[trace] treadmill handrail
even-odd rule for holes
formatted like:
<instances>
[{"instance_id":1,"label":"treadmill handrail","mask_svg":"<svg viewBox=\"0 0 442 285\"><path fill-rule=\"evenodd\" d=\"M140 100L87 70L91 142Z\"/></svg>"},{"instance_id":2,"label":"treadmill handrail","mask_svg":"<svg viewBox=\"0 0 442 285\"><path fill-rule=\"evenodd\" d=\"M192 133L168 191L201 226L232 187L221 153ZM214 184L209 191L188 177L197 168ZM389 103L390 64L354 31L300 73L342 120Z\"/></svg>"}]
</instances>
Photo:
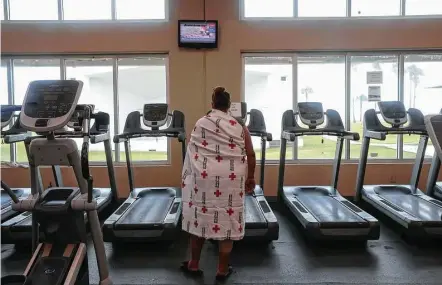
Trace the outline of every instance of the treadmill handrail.
<instances>
[{"instance_id":1,"label":"treadmill handrail","mask_svg":"<svg viewBox=\"0 0 442 285\"><path fill-rule=\"evenodd\" d=\"M149 131L149 133L140 132L126 133L115 135L113 139L114 143L121 143L133 138L150 137L170 137L177 138L185 134L184 133L183 131L177 131L169 130L165 131L163 130L159 130L157 131Z\"/></svg>"},{"instance_id":2,"label":"treadmill handrail","mask_svg":"<svg viewBox=\"0 0 442 285\"><path fill-rule=\"evenodd\" d=\"M103 142L107 140L110 140L110 134L109 132L105 132L105 133L91 135L90 138L90 142L93 144L99 143Z\"/></svg>"},{"instance_id":3,"label":"treadmill handrail","mask_svg":"<svg viewBox=\"0 0 442 285\"><path fill-rule=\"evenodd\" d=\"M282 138L288 139L292 141L297 137L302 136L320 135L324 135L340 137L351 140L357 141L361 138L360 137L359 133L355 132L344 131L338 130L320 130L322 129L317 130L313 129L309 130L302 130L294 128L293 129L289 128L291 129L287 129L282 132Z\"/></svg>"},{"instance_id":4,"label":"treadmill handrail","mask_svg":"<svg viewBox=\"0 0 442 285\"><path fill-rule=\"evenodd\" d=\"M31 136L31 133L21 133L23 134L19 134L7 135L3 137L4 143L9 144L25 141L27 138Z\"/></svg>"},{"instance_id":5,"label":"treadmill handrail","mask_svg":"<svg viewBox=\"0 0 442 285\"><path fill-rule=\"evenodd\" d=\"M388 131L383 131L367 130L364 132L364 136L367 137L379 140L385 140L387 135L397 134L406 135L427 135L427 132L420 129L404 129L396 128Z\"/></svg>"}]
</instances>

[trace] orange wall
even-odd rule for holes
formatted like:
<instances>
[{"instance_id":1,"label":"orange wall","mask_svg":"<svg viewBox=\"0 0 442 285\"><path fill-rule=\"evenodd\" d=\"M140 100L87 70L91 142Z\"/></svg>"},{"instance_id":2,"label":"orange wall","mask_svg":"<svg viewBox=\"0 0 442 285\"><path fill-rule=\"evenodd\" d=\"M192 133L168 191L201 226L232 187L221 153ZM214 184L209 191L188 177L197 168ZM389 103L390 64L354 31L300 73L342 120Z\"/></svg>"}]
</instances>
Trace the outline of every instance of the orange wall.
<instances>
[{"instance_id":1,"label":"orange wall","mask_svg":"<svg viewBox=\"0 0 442 285\"><path fill-rule=\"evenodd\" d=\"M186 127L190 130L197 119L206 112L210 105L210 94L213 86L222 85L228 88L235 100L240 100L242 77L241 52L266 51L266 52L307 50L314 51L408 49L442 49L441 29L442 19L417 18L409 19L338 19L324 20L308 19L288 21L239 21L238 0L206 0L206 18L220 20L220 45L218 50L206 52L180 50L177 46L177 19L203 19L203 0L170 0L170 21L166 23L70 23L44 24L6 23L2 24L2 52L10 54L111 53L169 53L169 102L172 108L181 109L186 115ZM171 166L137 166L135 172L136 184L148 186L161 185L179 185L181 166L179 145L175 141L172 145ZM296 164L286 166L286 184L329 184L331 164ZM406 183L409 179L412 167L410 163L384 164L377 163L367 167L367 183L387 183L391 182ZM340 187L343 195L353 195L357 165L353 163L343 163L341 172ZM2 178L12 186L23 186L25 179L29 185L27 170L7 168L2 170ZM266 179L265 188L269 196L276 196L277 165L269 165L266 170ZM116 170L119 195L123 197L128 195L128 187L126 168L122 165L117 165ZM107 173L104 167L93 167L93 174L97 186L108 186ZM74 184L73 175L65 169L65 184ZM429 166L425 166L419 187L424 188ZM45 170L44 175L47 184L50 177L50 172Z\"/></svg>"}]
</instances>

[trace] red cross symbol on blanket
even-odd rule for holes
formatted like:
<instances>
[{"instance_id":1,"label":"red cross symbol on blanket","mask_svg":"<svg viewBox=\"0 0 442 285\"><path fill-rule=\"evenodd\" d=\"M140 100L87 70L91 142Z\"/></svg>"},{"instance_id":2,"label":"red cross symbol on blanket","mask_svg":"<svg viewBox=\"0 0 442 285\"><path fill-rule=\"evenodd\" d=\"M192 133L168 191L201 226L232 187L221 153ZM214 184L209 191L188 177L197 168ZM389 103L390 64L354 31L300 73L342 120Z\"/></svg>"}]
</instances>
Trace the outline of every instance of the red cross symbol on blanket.
<instances>
[{"instance_id":1,"label":"red cross symbol on blanket","mask_svg":"<svg viewBox=\"0 0 442 285\"><path fill-rule=\"evenodd\" d=\"M245 194L241 191L239 195L240 195L242 199L243 196Z\"/></svg>"},{"instance_id":2,"label":"red cross symbol on blanket","mask_svg":"<svg viewBox=\"0 0 442 285\"><path fill-rule=\"evenodd\" d=\"M219 133L221 131L218 129L216 129L216 133Z\"/></svg>"},{"instance_id":3,"label":"red cross symbol on blanket","mask_svg":"<svg viewBox=\"0 0 442 285\"><path fill-rule=\"evenodd\" d=\"M229 120L229 123L233 126L234 126L238 123L234 120Z\"/></svg>"},{"instance_id":4,"label":"red cross symbol on blanket","mask_svg":"<svg viewBox=\"0 0 442 285\"><path fill-rule=\"evenodd\" d=\"M219 155L216 157L216 160L219 162L222 160L224 159Z\"/></svg>"},{"instance_id":5,"label":"red cross symbol on blanket","mask_svg":"<svg viewBox=\"0 0 442 285\"><path fill-rule=\"evenodd\" d=\"M214 196L215 194L217 198L218 197L223 193L219 191L221 190L217 189L214 193Z\"/></svg>"},{"instance_id":6,"label":"red cross symbol on blanket","mask_svg":"<svg viewBox=\"0 0 442 285\"><path fill-rule=\"evenodd\" d=\"M196 227L198 227L198 223L197 220L195 220L194 225Z\"/></svg>"},{"instance_id":7,"label":"red cross symbol on blanket","mask_svg":"<svg viewBox=\"0 0 442 285\"><path fill-rule=\"evenodd\" d=\"M220 228L217 224L211 229L216 233L220 230Z\"/></svg>"},{"instance_id":8,"label":"red cross symbol on blanket","mask_svg":"<svg viewBox=\"0 0 442 285\"><path fill-rule=\"evenodd\" d=\"M201 176L205 179L208 175L206 171L204 170L201 174Z\"/></svg>"},{"instance_id":9,"label":"red cross symbol on blanket","mask_svg":"<svg viewBox=\"0 0 442 285\"><path fill-rule=\"evenodd\" d=\"M198 189L195 185L194 190L196 195L198 193Z\"/></svg>"},{"instance_id":10,"label":"red cross symbol on blanket","mask_svg":"<svg viewBox=\"0 0 442 285\"><path fill-rule=\"evenodd\" d=\"M237 176L233 173L232 172L229 176L229 178L233 181L236 177Z\"/></svg>"},{"instance_id":11,"label":"red cross symbol on blanket","mask_svg":"<svg viewBox=\"0 0 442 285\"><path fill-rule=\"evenodd\" d=\"M243 230L243 228L241 224L239 228L238 227L239 232L242 232Z\"/></svg>"},{"instance_id":12,"label":"red cross symbol on blanket","mask_svg":"<svg viewBox=\"0 0 442 285\"><path fill-rule=\"evenodd\" d=\"M181 188L184 188L186 185L184 181L182 181Z\"/></svg>"},{"instance_id":13,"label":"red cross symbol on blanket","mask_svg":"<svg viewBox=\"0 0 442 285\"><path fill-rule=\"evenodd\" d=\"M235 211L231 208L230 207L227 211L227 212L229 215L230 217L234 212Z\"/></svg>"},{"instance_id":14,"label":"red cross symbol on blanket","mask_svg":"<svg viewBox=\"0 0 442 285\"><path fill-rule=\"evenodd\" d=\"M204 213L208 212L207 211L207 209L204 205L203 208L200 210Z\"/></svg>"},{"instance_id":15,"label":"red cross symbol on blanket","mask_svg":"<svg viewBox=\"0 0 442 285\"><path fill-rule=\"evenodd\" d=\"M245 156L243 156L241 160L243 164L244 162L245 164Z\"/></svg>"},{"instance_id":16,"label":"red cross symbol on blanket","mask_svg":"<svg viewBox=\"0 0 442 285\"><path fill-rule=\"evenodd\" d=\"M237 146L235 144L231 143L229 143L228 145L232 150Z\"/></svg>"},{"instance_id":17,"label":"red cross symbol on blanket","mask_svg":"<svg viewBox=\"0 0 442 285\"><path fill-rule=\"evenodd\" d=\"M205 139L202 143L202 144L205 148L208 144L206 140Z\"/></svg>"},{"instance_id":18,"label":"red cross symbol on blanket","mask_svg":"<svg viewBox=\"0 0 442 285\"><path fill-rule=\"evenodd\" d=\"M189 208L191 208L193 204L191 200L188 204L189 206Z\"/></svg>"},{"instance_id":19,"label":"red cross symbol on blanket","mask_svg":"<svg viewBox=\"0 0 442 285\"><path fill-rule=\"evenodd\" d=\"M195 154L194 159L197 160L198 160L198 156L199 158L198 154Z\"/></svg>"}]
</instances>

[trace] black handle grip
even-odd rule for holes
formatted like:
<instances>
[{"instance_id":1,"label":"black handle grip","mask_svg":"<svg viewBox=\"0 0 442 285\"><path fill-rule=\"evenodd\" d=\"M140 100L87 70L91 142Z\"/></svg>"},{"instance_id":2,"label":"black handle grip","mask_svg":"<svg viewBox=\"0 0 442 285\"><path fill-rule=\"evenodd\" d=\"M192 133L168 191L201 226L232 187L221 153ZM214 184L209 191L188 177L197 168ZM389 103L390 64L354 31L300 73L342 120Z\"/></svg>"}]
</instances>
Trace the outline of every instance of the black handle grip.
<instances>
[{"instance_id":1,"label":"black handle grip","mask_svg":"<svg viewBox=\"0 0 442 285\"><path fill-rule=\"evenodd\" d=\"M92 202L93 180L91 175L90 174L89 163L88 156L89 142L83 142L81 153L81 163L83 178L87 180L88 186L87 184L88 190L88 203Z\"/></svg>"},{"instance_id":2,"label":"black handle grip","mask_svg":"<svg viewBox=\"0 0 442 285\"><path fill-rule=\"evenodd\" d=\"M1 182L1 186L8 194L14 202L14 203L18 203L19 201L18 197L15 194L10 188L7 184L2 181Z\"/></svg>"}]
</instances>

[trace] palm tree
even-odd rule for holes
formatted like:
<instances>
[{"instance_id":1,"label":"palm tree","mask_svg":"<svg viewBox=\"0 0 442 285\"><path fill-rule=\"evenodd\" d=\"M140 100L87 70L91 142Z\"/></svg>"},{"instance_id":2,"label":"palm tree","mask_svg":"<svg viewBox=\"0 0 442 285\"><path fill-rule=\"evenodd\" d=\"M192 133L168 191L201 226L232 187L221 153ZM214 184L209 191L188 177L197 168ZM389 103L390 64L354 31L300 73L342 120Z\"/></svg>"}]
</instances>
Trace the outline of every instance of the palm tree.
<instances>
[{"instance_id":1,"label":"palm tree","mask_svg":"<svg viewBox=\"0 0 442 285\"><path fill-rule=\"evenodd\" d=\"M416 99L416 91L418 86L420 82L420 77L425 75L422 69L413 64L414 65L411 65L406 68L406 73L407 71L409 75L410 87L409 106L414 108L415 107ZM411 83L413 83L414 84L413 95L412 97L412 92Z\"/></svg>"},{"instance_id":2,"label":"palm tree","mask_svg":"<svg viewBox=\"0 0 442 285\"><path fill-rule=\"evenodd\" d=\"M311 88L313 87L307 86L306 87L301 89L301 94L305 95L306 101L306 102L310 102L309 101L308 95L314 93L313 89Z\"/></svg>"}]
</instances>

